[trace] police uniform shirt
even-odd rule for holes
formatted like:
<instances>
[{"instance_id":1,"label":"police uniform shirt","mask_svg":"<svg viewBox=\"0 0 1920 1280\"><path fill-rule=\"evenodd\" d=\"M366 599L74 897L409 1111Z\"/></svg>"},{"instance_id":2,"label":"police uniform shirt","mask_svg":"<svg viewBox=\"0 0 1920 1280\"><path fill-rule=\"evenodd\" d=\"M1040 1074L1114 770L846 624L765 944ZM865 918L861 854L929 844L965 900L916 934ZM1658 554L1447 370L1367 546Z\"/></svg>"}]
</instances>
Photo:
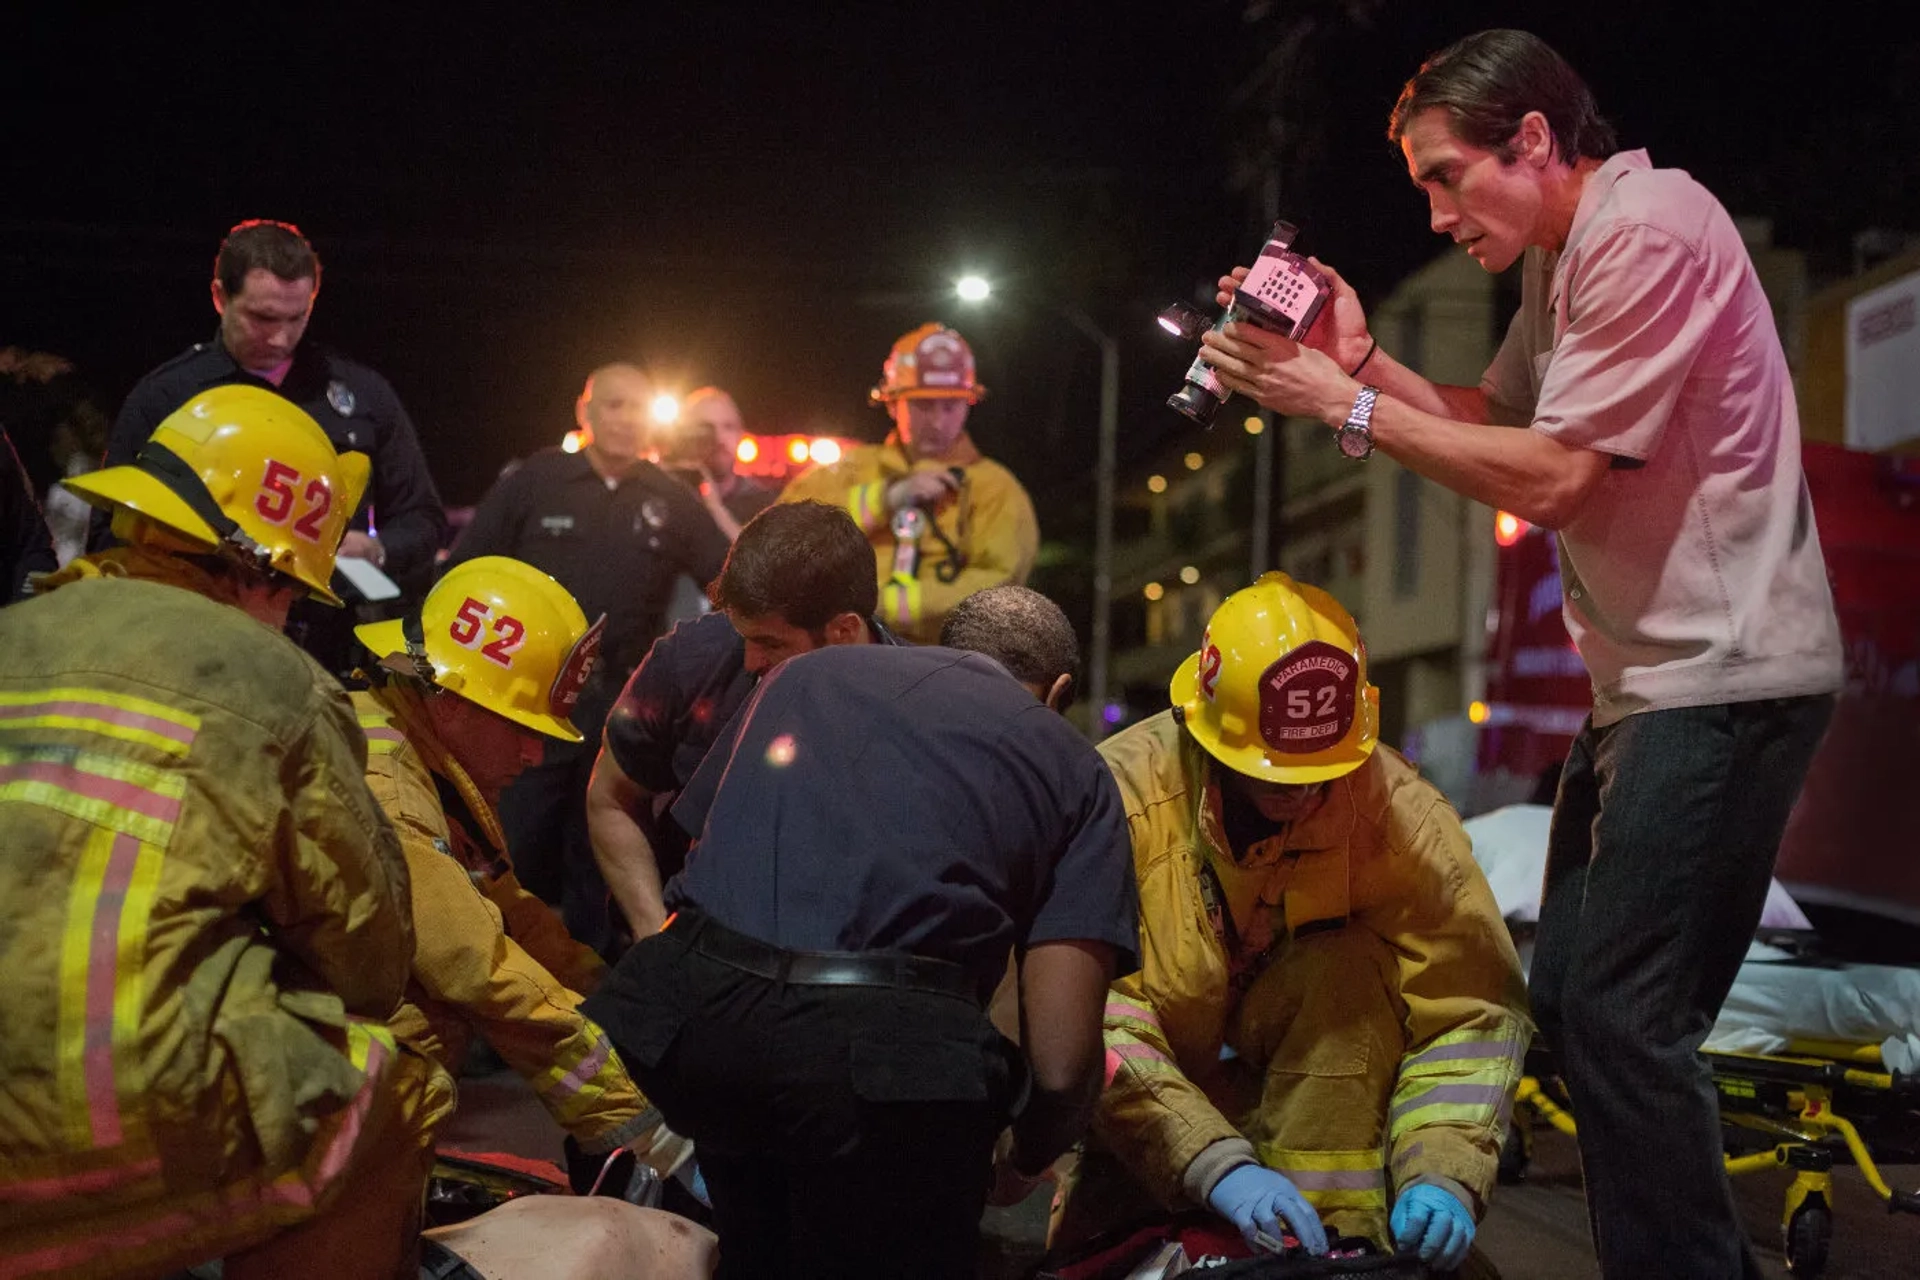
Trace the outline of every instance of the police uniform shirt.
<instances>
[{"instance_id":1,"label":"police uniform shirt","mask_svg":"<svg viewBox=\"0 0 1920 1280\"><path fill-rule=\"evenodd\" d=\"M983 996L1002 978L1011 947L1074 939L1107 943L1119 952L1118 974L1137 968L1137 894L1124 811L1115 782L1091 744L989 658L946 648L830 646L791 658L769 673L741 713L732 752L713 751L699 772L725 769L684 872L667 886L668 907L695 906L728 927L785 948L840 951L896 950L957 963L975 977Z\"/></svg>"},{"instance_id":2,"label":"police uniform shirt","mask_svg":"<svg viewBox=\"0 0 1920 1280\"><path fill-rule=\"evenodd\" d=\"M723 613L711 613L684 621L655 643L632 675L608 719L605 730L604 749L627 777L657 797L671 798L686 787L713 746L722 739L756 686L758 677L746 670L746 644ZM661 868L679 868L690 840L675 821L653 822L652 843ZM874 643L894 645L900 642L877 621L869 620L869 636Z\"/></svg>"},{"instance_id":3,"label":"police uniform shirt","mask_svg":"<svg viewBox=\"0 0 1920 1280\"><path fill-rule=\"evenodd\" d=\"M489 490L454 549L448 566L488 554L518 558L549 574L572 593L589 619L604 613L607 619L601 669L621 679L637 665L658 633L676 575L684 572L704 583L719 574L730 544L692 491L643 459L610 483L596 471L586 455L553 448L536 453Z\"/></svg>"},{"instance_id":4,"label":"police uniform shirt","mask_svg":"<svg viewBox=\"0 0 1920 1280\"><path fill-rule=\"evenodd\" d=\"M284 396L313 417L337 450L366 453L371 463L370 485L349 527L366 532L372 519L385 554L384 572L398 579L427 570L447 535L445 514L414 427L393 387L376 371L312 341L301 342L279 387L239 366L216 335L145 375L129 394L109 434L105 465L129 464L164 417L201 392L223 384L255 385ZM108 543L108 516L97 516L89 545L97 550Z\"/></svg>"}]
</instances>

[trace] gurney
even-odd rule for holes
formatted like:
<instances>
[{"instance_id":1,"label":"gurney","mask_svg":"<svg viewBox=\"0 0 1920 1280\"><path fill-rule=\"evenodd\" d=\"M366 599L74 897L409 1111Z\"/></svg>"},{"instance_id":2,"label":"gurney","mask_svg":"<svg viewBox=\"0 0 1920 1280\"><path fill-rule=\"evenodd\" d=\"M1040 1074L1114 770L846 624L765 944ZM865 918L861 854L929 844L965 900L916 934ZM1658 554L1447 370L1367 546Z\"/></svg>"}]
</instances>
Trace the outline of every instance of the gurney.
<instances>
[{"instance_id":1,"label":"gurney","mask_svg":"<svg viewBox=\"0 0 1920 1280\"><path fill-rule=\"evenodd\" d=\"M1877 1168L1881 1159L1920 1160L1920 968L1826 963L1818 959L1811 922L1776 881L1753 946L1703 1050L1719 1096L1729 1172L1736 1175L1783 1169L1792 1172L1780 1217L1788 1266L1796 1275L1817 1276L1824 1270L1833 1227L1832 1171L1836 1162L1851 1163L1892 1212L1920 1214L1920 1194L1890 1187ZM1548 808L1512 806L1466 822L1476 855L1525 957L1544 871ZM1518 1180L1526 1168L1529 1123L1546 1123L1572 1136L1577 1130L1568 1099L1545 1053L1535 1048L1516 1096L1515 1121L1500 1165L1503 1180Z\"/></svg>"}]
</instances>

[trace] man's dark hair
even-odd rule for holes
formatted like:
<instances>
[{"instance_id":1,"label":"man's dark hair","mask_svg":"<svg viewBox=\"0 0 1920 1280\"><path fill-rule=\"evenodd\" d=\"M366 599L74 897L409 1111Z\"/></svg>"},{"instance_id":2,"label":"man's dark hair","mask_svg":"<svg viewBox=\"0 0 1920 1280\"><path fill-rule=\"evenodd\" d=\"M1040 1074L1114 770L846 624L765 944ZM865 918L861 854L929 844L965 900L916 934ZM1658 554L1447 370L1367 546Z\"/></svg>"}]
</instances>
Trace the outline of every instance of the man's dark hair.
<instances>
[{"instance_id":1,"label":"man's dark hair","mask_svg":"<svg viewBox=\"0 0 1920 1280\"><path fill-rule=\"evenodd\" d=\"M321 274L320 259L298 227L293 224L261 219L250 219L232 227L219 247L214 266L215 277L227 297L236 297L242 292L248 274L255 269L265 269L281 280L290 282L311 276L317 293Z\"/></svg>"},{"instance_id":2,"label":"man's dark hair","mask_svg":"<svg viewBox=\"0 0 1920 1280\"><path fill-rule=\"evenodd\" d=\"M1613 127L1600 115L1592 93L1577 72L1552 48L1530 32L1495 28L1471 35L1430 56L1404 87L1390 114L1388 137L1398 145L1416 115L1433 108L1445 109L1453 135L1471 146L1495 152L1504 161L1512 161L1511 140L1528 111L1541 111L1550 126L1558 158L1570 166L1582 157L1604 159L1618 150Z\"/></svg>"},{"instance_id":3,"label":"man's dark hair","mask_svg":"<svg viewBox=\"0 0 1920 1280\"><path fill-rule=\"evenodd\" d=\"M1080 675L1079 645L1070 622L1058 605L1040 593L1023 586L1009 584L980 590L964 598L947 616L939 636L943 647L982 653L996 660L1021 682L1047 690L1061 674L1071 677L1064 700L1056 709L1064 712L1078 690Z\"/></svg>"},{"instance_id":4,"label":"man's dark hair","mask_svg":"<svg viewBox=\"0 0 1920 1280\"><path fill-rule=\"evenodd\" d=\"M879 605L875 553L866 536L844 510L814 501L775 504L755 516L744 525L708 595L715 609L733 610L746 617L777 615L795 627L817 634L831 619L848 612L869 618Z\"/></svg>"}]
</instances>

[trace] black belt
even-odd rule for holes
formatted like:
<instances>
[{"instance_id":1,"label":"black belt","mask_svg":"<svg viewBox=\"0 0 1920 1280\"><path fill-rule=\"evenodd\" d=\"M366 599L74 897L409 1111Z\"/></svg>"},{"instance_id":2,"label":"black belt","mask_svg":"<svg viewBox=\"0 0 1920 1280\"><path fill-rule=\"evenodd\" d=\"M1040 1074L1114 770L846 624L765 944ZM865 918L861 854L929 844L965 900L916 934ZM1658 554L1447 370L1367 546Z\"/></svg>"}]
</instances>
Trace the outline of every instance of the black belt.
<instances>
[{"instance_id":1,"label":"black belt","mask_svg":"<svg viewBox=\"0 0 1920 1280\"><path fill-rule=\"evenodd\" d=\"M792 950L777 947L731 929L698 912L683 909L670 918L662 932L678 939L690 950L737 969L777 982L808 986L868 986L937 994L965 999L977 1007L981 1001L978 985L963 967L950 962L899 952L843 952Z\"/></svg>"}]
</instances>

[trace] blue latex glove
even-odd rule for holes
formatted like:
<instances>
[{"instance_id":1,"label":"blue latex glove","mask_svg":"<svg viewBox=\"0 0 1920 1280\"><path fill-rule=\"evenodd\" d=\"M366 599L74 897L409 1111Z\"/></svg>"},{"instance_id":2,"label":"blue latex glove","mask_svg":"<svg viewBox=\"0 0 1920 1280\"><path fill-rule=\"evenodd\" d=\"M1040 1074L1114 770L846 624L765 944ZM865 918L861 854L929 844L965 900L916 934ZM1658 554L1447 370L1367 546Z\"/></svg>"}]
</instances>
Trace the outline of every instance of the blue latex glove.
<instances>
[{"instance_id":1,"label":"blue latex glove","mask_svg":"<svg viewBox=\"0 0 1920 1280\"><path fill-rule=\"evenodd\" d=\"M696 1160L689 1160L678 1169L673 1175L702 1206L711 1209L712 1205L704 1178Z\"/></svg>"},{"instance_id":2,"label":"blue latex glove","mask_svg":"<svg viewBox=\"0 0 1920 1280\"><path fill-rule=\"evenodd\" d=\"M1292 1182L1280 1173L1256 1164L1238 1166L1218 1181L1207 1197L1212 1209L1235 1224L1250 1247L1263 1248L1255 1237L1262 1232L1276 1242L1282 1234L1281 1218L1311 1255L1324 1255L1329 1251L1325 1232L1315 1210L1306 1202Z\"/></svg>"},{"instance_id":3,"label":"blue latex glove","mask_svg":"<svg viewBox=\"0 0 1920 1280\"><path fill-rule=\"evenodd\" d=\"M1416 1252L1422 1261L1439 1270L1453 1271L1465 1260L1477 1230L1471 1212L1451 1193L1435 1185L1418 1184L1401 1193L1391 1214L1390 1226L1397 1249L1404 1253Z\"/></svg>"}]
</instances>

